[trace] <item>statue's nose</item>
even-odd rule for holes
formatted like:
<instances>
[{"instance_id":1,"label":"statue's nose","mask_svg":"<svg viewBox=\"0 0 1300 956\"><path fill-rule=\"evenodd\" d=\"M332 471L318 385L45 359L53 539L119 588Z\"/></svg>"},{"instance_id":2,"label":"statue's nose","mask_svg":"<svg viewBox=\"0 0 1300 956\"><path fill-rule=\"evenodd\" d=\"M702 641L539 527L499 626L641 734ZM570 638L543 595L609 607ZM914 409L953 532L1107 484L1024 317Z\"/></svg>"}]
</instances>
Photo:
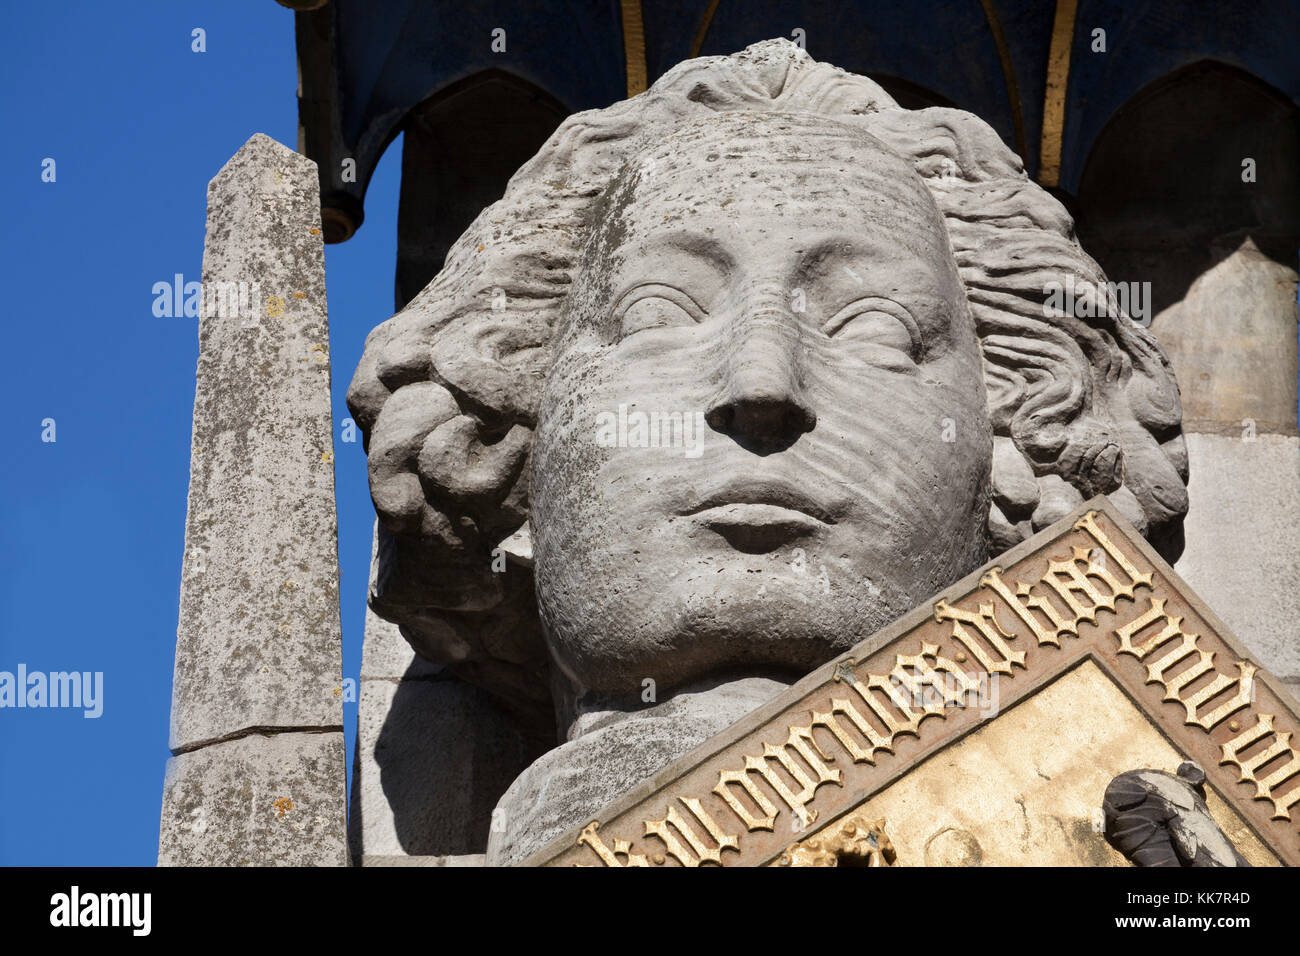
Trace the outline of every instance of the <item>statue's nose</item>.
<instances>
[{"instance_id":1,"label":"statue's nose","mask_svg":"<svg viewBox=\"0 0 1300 956\"><path fill-rule=\"evenodd\" d=\"M776 302L769 307L750 310L731 327L731 339L724 353L724 387L706 411L706 420L712 429L730 436L744 447L758 454L768 454L789 448L804 433L814 429L817 420L808 398L802 372L803 348L799 322Z\"/></svg>"}]
</instances>

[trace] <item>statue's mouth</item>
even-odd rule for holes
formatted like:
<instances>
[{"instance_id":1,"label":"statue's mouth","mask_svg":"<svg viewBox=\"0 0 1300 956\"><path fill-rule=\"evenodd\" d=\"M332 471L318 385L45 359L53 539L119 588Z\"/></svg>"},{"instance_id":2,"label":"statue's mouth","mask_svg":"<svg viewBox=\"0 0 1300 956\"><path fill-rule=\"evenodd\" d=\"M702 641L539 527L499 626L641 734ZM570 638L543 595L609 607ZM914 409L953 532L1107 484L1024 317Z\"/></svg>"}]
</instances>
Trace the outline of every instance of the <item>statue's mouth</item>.
<instances>
[{"instance_id":1,"label":"statue's mouth","mask_svg":"<svg viewBox=\"0 0 1300 956\"><path fill-rule=\"evenodd\" d=\"M680 513L684 515L702 514L707 511L720 510L741 506L745 508L754 507L753 511L738 511L733 513L761 519L777 512L793 513L823 524L836 524L836 517L833 509L822 504L809 494L805 485L799 485L776 478L751 477L730 482L705 494L696 504ZM766 510L758 510L759 506Z\"/></svg>"},{"instance_id":2,"label":"statue's mouth","mask_svg":"<svg viewBox=\"0 0 1300 956\"><path fill-rule=\"evenodd\" d=\"M717 533L736 549L746 553L765 553L798 539L811 536L836 523L833 514L798 488L785 482L752 480L734 483L704 497L698 504L681 513L697 518L700 524Z\"/></svg>"},{"instance_id":3,"label":"statue's mouth","mask_svg":"<svg viewBox=\"0 0 1300 956\"><path fill-rule=\"evenodd\" d=\"M699 513L702 525L719 534L740 552L755 554L769 552L796 540L815 533L826 524L806 514L777 506L761 504L732 504L709 509Z\"/></svg>"}]
</instances>

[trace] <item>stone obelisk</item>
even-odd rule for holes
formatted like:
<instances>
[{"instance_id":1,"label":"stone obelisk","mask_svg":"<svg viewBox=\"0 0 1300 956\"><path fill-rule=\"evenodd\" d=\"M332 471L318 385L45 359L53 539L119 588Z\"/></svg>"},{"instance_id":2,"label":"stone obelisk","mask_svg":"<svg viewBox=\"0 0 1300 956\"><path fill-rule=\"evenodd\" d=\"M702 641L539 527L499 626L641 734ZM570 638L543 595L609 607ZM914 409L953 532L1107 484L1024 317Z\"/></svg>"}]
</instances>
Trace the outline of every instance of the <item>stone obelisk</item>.
<instances>
[{"instance_id":1,"label":"stone obelisk","mask_svg":"<svg viewBox=\"0 0 1300 956\"><path fill-rule=\"evenodd\" d=\"M230 159L209 185L188 507L169 745L160 834L160 865L345 865L347 861L337 519L334 493L328 323L317 171L313 162L259 133Z\"/></svg>"}]
</instances>

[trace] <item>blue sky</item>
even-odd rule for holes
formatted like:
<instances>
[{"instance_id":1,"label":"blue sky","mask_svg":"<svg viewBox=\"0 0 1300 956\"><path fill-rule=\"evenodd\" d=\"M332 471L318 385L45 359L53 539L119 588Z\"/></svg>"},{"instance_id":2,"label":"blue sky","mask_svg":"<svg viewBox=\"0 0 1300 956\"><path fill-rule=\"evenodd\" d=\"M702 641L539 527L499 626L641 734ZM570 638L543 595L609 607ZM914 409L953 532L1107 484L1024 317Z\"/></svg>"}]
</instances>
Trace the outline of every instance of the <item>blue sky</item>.
<instances>
[{"instance_id":1,"label":"blue sky","mask_svg":"<svg viewBox=\"0 0 1300 956\"><path fill-rule=\"evenodd\" d=\"M0 88L4 88L0 189L8 221L0 236L6 300L6 410L0 425L0 671L103 671L104 714L88 720L77 710L0 710L0 864L79 865L153 865L156 855L179 597L197 347L197 319L154 317L152 286L177 274L200 279L207 181L255 131L296 146L296 69L292 13L271 0L142 0L127 5L84 2L7 4L0 39ZM366 224L348 244L326 247L335 421L347 416L342 399L368 329L392 313L400 139L384 158L369 190ZM362 447L336 440L336 491L339 503L345 675L355 677L359 667L371 520ZM357 707L345 705L350 767ZM191 52L191 30L206 30L206 53ZM56 182L41 182L42 161L55 159ZM55 443L42 442L42 420L55 419Z\"/></svg>"}]
</instances>

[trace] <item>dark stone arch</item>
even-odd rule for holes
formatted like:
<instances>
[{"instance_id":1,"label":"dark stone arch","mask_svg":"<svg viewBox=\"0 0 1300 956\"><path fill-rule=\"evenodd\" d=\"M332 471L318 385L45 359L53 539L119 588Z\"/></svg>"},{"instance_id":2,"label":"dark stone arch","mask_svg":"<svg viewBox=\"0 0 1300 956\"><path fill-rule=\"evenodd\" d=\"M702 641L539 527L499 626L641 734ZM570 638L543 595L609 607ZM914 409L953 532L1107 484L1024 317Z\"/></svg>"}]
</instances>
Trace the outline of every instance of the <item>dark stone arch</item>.
<instances>
[{"instance_id":1,"label":"dark stone arch","mask_svg":"<svg viewBox=\"0 0 1300 956\"><path fill-rule=\"evenodd\" d=\"M1264 243L1272 237L1294 240L1300 229L1300 112L1284 94L1238 67L1207 60L1184 67L1142 89L1115 113L1096 140L1087 159L1077 196L1080 238L1105 267L1108 257L1144 250L1183 267L1177 279L1171 268L1161 269L1163 282L1156 294L1160 308L1180 299L1190 282L1211 263L1205 261L1210 243L1219 236L1246 231ZM1257 160L1257 182L1243 183L1241 162L1246 156ZM1169 243L1186 248L1196 259L1168 255ZM1159 231L1159 242L1150 242L1153 228ZM1294 265L1294 249L1283 258ZM1119 260L1129 269L1136 261Z\"/></svg>"},{"instance_id":2,"label":"dark stone arch","mask_svg":"<svg viewBox=\"0 0 1300 956\"><path fill-rule=\"evenodd\" d=\"M1300 110L1285 94L1236 66L1208 60L1185 66L1143 88L1113 115L1092 146L1073 205L1081 241L1114 281L1150 281L1152 328L1169 353L1182 389L1185 421L1194 429L1255 419L1262 430L1294 431L1296 384L1295 272L1300 240ZM1243 159L1255 160L1255 182L1243 182Z\"/></svg>"},{"instance_id":3,"label":"dark stone arch","mask_svg":"<svg viewBox=\"0 0 1300 956\"><path fill-rule=\"evenodd\" d=\"M503 70L489 69L472 75L437 91L413 108L400 127L404 135L398 226L398 257L395 292L396 307L400 310L439 272L448 249L483 208L500 198L511 175L536 153L569 111L561 102L536 85Z\"/></svg>"}]
</instances>

